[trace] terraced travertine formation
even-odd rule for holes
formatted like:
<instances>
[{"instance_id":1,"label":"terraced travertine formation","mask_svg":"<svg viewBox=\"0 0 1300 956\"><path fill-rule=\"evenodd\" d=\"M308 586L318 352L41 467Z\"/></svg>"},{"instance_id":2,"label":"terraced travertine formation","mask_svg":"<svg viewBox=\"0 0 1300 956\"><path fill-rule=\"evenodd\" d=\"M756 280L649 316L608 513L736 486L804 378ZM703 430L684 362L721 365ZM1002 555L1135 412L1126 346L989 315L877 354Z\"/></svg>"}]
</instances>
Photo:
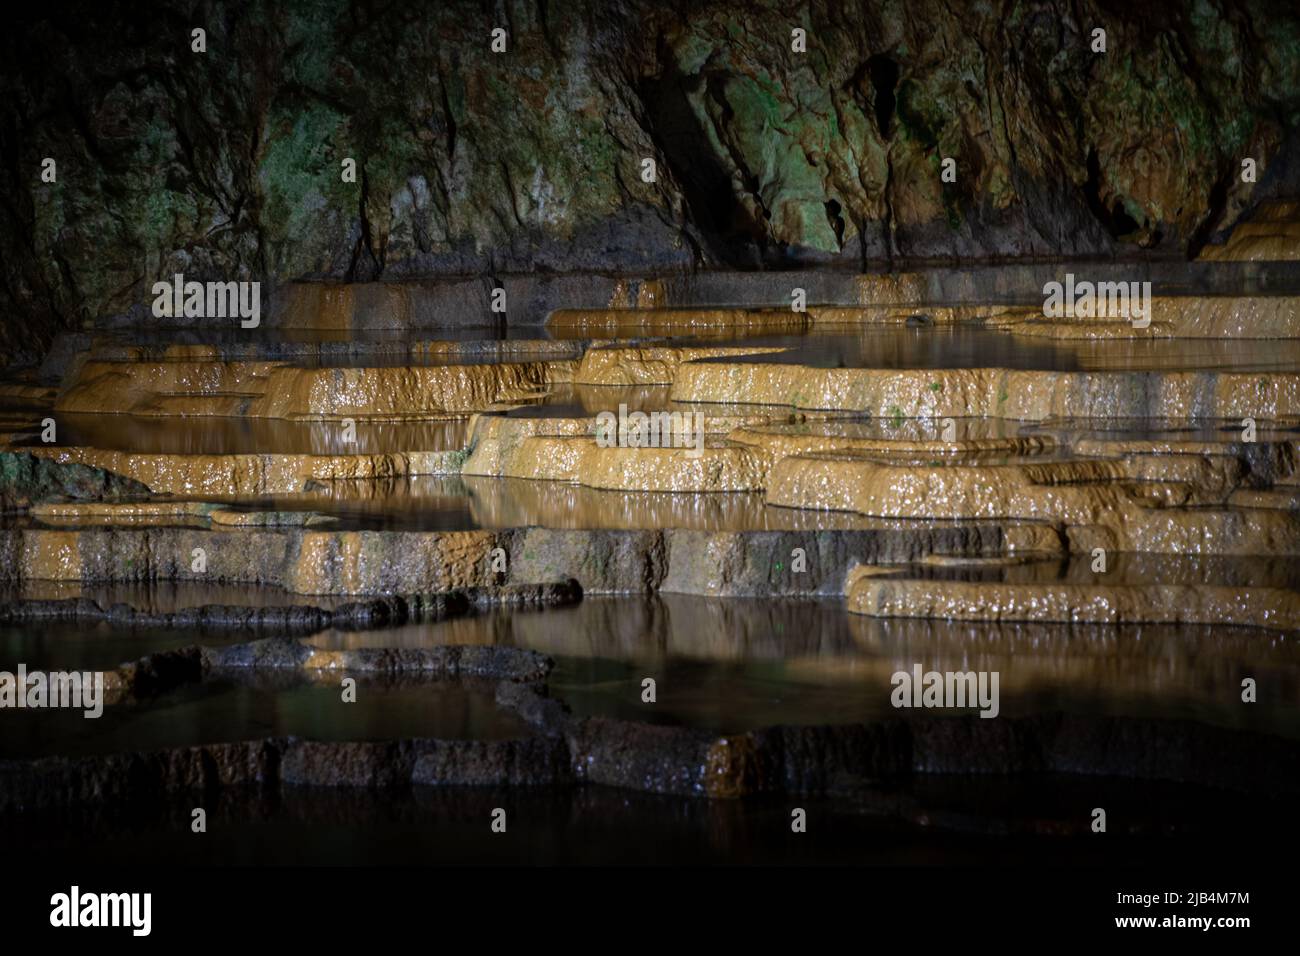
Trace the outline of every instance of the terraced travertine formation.
<instances>
[{"instance_id":1,"label":"terraced travertine formation","mask_svg":"<svg viewBox=\"0 0 1300 956\"><path fill-rule=\"evenodd\" d=\"M0 807L7 811L240 786L619 788L715 798L851 792L883 814L936 825L917 782L932 774L1111 776L1251 792L1295 793L1300 611L1300 295L1156 295L1149 329L1119 321L1049 320L1025 301L932 303L933 288L966 282L918 273L852 281L853 299L791 311L770 300L737 306L654 280L624 282L587 307L568 302L516 338L433 339L417 324L435 290L300 286L267 333L99 331L62 338L39 369L3 385L0 664L104 669L110 689L102 733L0 713L15 728L0 754ZM889 676L916 663L935 669L1002 672L1002 720L894 710ZM215 718L195 735L156 729L195 696L214 714L275 700L274 734ZM324 721L344 675L361 679L368 701L359 724ZM1205 259L1251 259L1275 233L1257 227ZM374 326L381 302L394 334L339 337L324 330ZM33 641L42 630L104 634L96 640ZM1242 703L1242 679L1259 681L1260 704ZM659 702L642 703L643 678L658 680ZM1084 818L1052 823L1051 832L1081 832ZM919 795L902 803L879 790L902 786ZM415 716L414 699L436 702L434 716Z\"/></svg>"}]
</instances>

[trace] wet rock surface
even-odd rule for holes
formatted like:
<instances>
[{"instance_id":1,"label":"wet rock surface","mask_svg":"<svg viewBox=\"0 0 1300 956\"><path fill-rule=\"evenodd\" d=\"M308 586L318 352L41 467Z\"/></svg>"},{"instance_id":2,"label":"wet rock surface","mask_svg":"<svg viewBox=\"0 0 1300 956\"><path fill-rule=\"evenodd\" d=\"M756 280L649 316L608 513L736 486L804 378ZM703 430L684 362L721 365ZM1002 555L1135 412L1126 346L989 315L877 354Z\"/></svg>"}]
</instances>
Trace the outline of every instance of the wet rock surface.
<instances>
[{"instance_id":1,"label":"wet rock surface","mask_svg":"<svg viewBox=\"0 0 1300 956\"><path fill-rule=\"evenodd\" d=\"M1300 608L1295 591L1282 589L1205 586L1009 584L903 580L877 577L860 577L845 586L850 612L883 616L938 618L961 620L1028 620L1089 623L1156 622L1197 624L1208 623L1267 628L1290 632L1300 631Z\"/></svg>"},{"instance_id":2,"label":"wet rock surface","mask_svg":"<svg viewBox=\"0 0 1300 956\"><path fill-rule=\"evenodd\" d=\"M587 593L683 593L762 596L843 594L845 575L856 566L1091 552L1291 556L1300 545L1295 509L1297 415L1290 402L1293 372L927 368L829 367L809 345L702 347L665 341L633 346L594 342L581 346L582 360L511 366L509 350L496 349L494 363L431 366L450 383L473 375L460 449L319 455L283 453L216 455L37 445L21 453L61 467L100 466L144 480L154 500L121 504L54 502L36 505L0 533L11 582L235 581L271 585L292 593L360 597L428 594L514 582L545 587L572 580ZM302 407L339 408L357 381L348 369L301 369L248 359L195 361L210 354L195 346L168 351L160 364L73 363L72 383L123 373L157 395L175 387L222 390L205 377L310 372L318 394ZM1099 578L1080 620L1189 620L1288 627L1293 594L1285 589L1196 601L1197 611L1157 610L1151 594L1111 593ZM1023 613L1066 619L1084 591L1025 591ZM656 448L600 423L611 408L635 412L661 432ZM501 405L500 376L508 370L536 370L540 398ZM310 609L301 615L206 612L301 631L334 620ZM447 518L424 517L410 491L420 481L446 481L430 504L447 510ZM935 614L981 614L976 605L931 597L917 604ZM372 523L395 505L410 510L413 527ZM355 369L382 389L391 369ZM405 618L377 609L353 614L400 624ZM369 440L389 449L414 431ZM660 291L649 287L635 298L653 302ZM870 599L876 614L895 604Z\"/></svg>"},{"instance_id":3,"label":"wet rock surface","mask_svg":"<svg viewBox=\"0 0 1300 956\"><path fill-rule=\"evenodd\" d=\"M128 477L93 466L76 463L53 462L26 452L0 451L0 510L6 511L26 507L53 499L81 499L104 500L146 494L149 489L143 484Z\"/></svg>"},{"instance_id":4,"label":"wet rock surface","mask_svg":"<svg viewBox=\"0 0 1300 956\"><path fill-rule=\"evenodd\" d=\"M543 655L511 648L481 647L442 647L422 649L383 649L371 648L337 651L322 651L299 642L271 639L254 643L204 650L200 658L206 669L232 668L322 670L377 672L397 675L414 673L455 678L493 678L517 680L535 680L544 678L551 665Z\"/></svg>"},{"instance_id":5,"label":"wet rock surface","mask_svg":"<svg viewBox=\"0 0 1300 956\"><path fill-rule=\"evenodd\" d=\"M5 308L38 316L36 339L5 338L9 356L40 349L77 315L108 315L146 306L152 280L179 271L277 282L309 276L370 282L375 313L410 308L372 280L483 272L642 270L882 261L958 256L1108 255L1125 250L1192 251L1223 232L1294 173L1294 131L1280 119L1294 110L1294 17L1269 3L1183 12L1052 5L1017 12L924 10L903 17L890 3L847 10L815 2L804 14L809 53L791 54L789 17L722 0L683 11L635 2L512 10L508 59L492 54L477 7L456 3L426 17L397 18L331 4L312 10L256 4L249 16L212 16L209 41L234 55L198 59L171 53L152 69L156 29L185 33L192 16L161 3L111 10L92 4L59 4L11 31L5 48L14 105L2 131L24 169L55 153L83 173L48 184L27 178L0 222L6 250ZM1275 175L1250 191L1230 175L1246 153ZM1106 21L1113 52L1099 68L1089 43L1089 24ZM956 156L962 172L955 183L940 182L932 167L940 156ZM340 182L337 158L356 156L361 189ZM477 278L463 281L465 304L486 300L491 285ZM214 128L227 131L212 150L186 148ZM645 184L636 173L647 155L658 161L657 181ZM93 40L99 56L79 59L73 52ZM329 312L327 288L307 311ZM419 97L397 77L418 78Z\"/></svg>"}]
</instances>

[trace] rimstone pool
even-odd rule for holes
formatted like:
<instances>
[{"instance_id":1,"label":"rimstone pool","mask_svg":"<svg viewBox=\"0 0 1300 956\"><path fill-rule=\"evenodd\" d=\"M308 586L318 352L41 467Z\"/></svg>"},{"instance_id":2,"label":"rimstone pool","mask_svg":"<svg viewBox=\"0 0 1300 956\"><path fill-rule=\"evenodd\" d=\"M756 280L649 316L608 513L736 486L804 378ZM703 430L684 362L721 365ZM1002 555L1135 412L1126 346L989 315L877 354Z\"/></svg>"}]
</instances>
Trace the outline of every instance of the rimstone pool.
<instances>
[{"instance_id":1,"label":"rimstone pool","mask_svg":"<svg viewBox=\"0 0 1300 956\"><path fill-rule=\"evenodd\" d=\"M1119 323L1079 331L1018 306L838 305L829 320L776 310L668 308L557 312L527 338L437 339L419 329L338 350L308 327L241 340L194 331L137 345L121 329L77 335L37 372L8 386L4 589L0 641L5 667L103 671L109 687L104 717L4 711L2 810L10 820L94 807L165 805L197 788L211 800L276 799L276 814L355 790L347 817L359 827L383 805L446 793L509 792L513 801L598 800L604 791L763 808L797 799L833 816L866 814L870 830L795 858L752 830L736 836L757 859L849 859L888 832L892 859L913 839L926 857L961 859L971 841L1017 831L1017 851L1085 857L1090 815L1066 808L1102 788L1135 807L1125 825L1206 837L1194 807L1224 808L1247 796L1281 800L1297 786L1300 603L1300 348L1274 321L1300 300L1283 295L1154 300L1151 328ZM694 424L698 445L627 429L634 413ZM1019 796L1046 787L1061 796L1022 817ZM1007 798L966 801L964 779L980 779ZM685 812L654 801L634 804L637 821ZM139 765L127 779L113 769L125 756ZM770 334L776 315L804 326ZM93 845L115 839L88 822ZM1216 334L1239 325L1263 337Z\"/></svg>"}]
</instances>

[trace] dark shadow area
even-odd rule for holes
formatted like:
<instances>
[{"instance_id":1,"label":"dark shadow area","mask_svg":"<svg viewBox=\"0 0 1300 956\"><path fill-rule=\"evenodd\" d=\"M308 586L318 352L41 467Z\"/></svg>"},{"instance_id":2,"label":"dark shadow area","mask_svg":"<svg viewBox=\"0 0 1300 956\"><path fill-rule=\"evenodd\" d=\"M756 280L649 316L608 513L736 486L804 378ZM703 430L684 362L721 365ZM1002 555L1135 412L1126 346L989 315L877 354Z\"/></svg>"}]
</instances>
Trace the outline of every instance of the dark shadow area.
<instances>
[{"instance_id":1,"label":"dark shadow area","mask_svg":"<svg viewBox=\"0 0 1300 956\"><path fill-rule=\"evenodd\" d=\"M707 79L702 74L686 75L677 69L670 54L665 51L660 56L668 65L661 76L643 79L639 91L655 132L656 144L666 158L673 175L677 178L710 254L721 263L734 268L754 269L760 265L764 233L762 227L735 198L730 174L710 148L707 133L691 106L690 97L704 90Z\"/></svg>"},{"instance_id":2,"label":"dark shadow area","mask_svg":"<svg viewBox=\"0 0 1300 956\"><path fill-rule=\"evenodd\" d=\"M878 53L869 58L866 65L874 92L874 112L882 138L889 138L896 105L895 90L899 75L899 67L890 57Z\"/></svg>"},{"instance_id":3,"label":"dark shadow area","mask_svg":"<svg viewBox=\"0 0 1300 956\"><path fill-rule=\"evenodd\" d=\"M1087 159L1088 179L1084 187L1085 197L1089 210L1113 238L1122 239L1138 231L1140 225L1125 211L1121 202L1116 198L1109 210L1101 198L1102 173L1096 149L1091 147Z\"/></svg>"}]
</instances>

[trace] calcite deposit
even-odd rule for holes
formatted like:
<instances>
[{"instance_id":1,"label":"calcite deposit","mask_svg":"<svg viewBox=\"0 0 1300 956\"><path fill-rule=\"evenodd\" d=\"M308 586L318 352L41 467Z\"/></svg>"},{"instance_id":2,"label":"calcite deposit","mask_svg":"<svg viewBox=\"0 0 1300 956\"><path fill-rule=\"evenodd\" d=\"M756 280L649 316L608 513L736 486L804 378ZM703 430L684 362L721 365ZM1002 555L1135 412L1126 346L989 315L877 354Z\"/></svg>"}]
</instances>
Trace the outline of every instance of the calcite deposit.
<instances>
[{"instance_id":1,"label":"calcite deposit","mask_svg":"<svg viewBox=\"0 0 1300 956\"><path fill-rule=\"evenodd\" d=\"M462 452L413 452L390 455L355 454L351 455L253 454L212 455L140 454L93 448L49 448L33 446L30 455L56 464L97 468L135 481L139 487L166 494L253 495L290 494L303 491L309 482L360 479L370 480L417 475L458 474Z\"/></svg>"},{"instance_id":2,"label":"calcite deposit","mask_svg":"<svg viewBox=\"0 0 1300 956\"><path fill-rule=\"evenodd\" d=\"M857 563L1103 552L1247 556L1300 554L1300 526L1295 518L1297 372L828 367L799 361L798 345L696 346L664 341L642 344L593 342L579 348L580 359L513 364L505 351L488 363L349 369L227 357L226 347L176 347L147 362L71 361L52 414L97 404L129 412L183 394L229 402L228 388L260 390L237 410L251 417L347 410L366 415L463 415L464 450L338 454L182 454L25 442L21 456L54 466L91 468L132 481L139 494L181 497L133 504L40 504L29 511L37 526L6 531L13 581L215 580L257 582L304 594L411 594L511 580L542 584L574 580L591 593L667 590L709 594L844 594L843 574ZM353 529L338 507L364 499L370 514L412 482L459 477L467 482L448 489L468 502L465 529L418 531ZM653 422L696 430L661 448L601 435L600 415L630 406ZM1266 590L1242 605L1208 600L1188 621L1287 621L1288 592ZM1100 579L1095 585L1110 621L1174 619L1144 598L1113 598ZM1257 334L1273 334L1273 305L1241 312ZM1015 336L1010 320L966 317L989 336ZM771 571L797 549L815 558L796 575ZM194 495L234 501L279 496L274 507L223 506ZM960 617L956 607L932 596L935 617ZM207 564L192 572L187 555L202 548ZM1124 437L1139 421L1157 436ZM418 384L420 399L402 394L401 382ZM1066 591L1050 599L1069 603L1082 596ZM873 542L853 560L854 540ZM1211 439L1200 421L1219 422ZM284 509L295 496L310 506ZM460 345L452 356L483 351Z\"/></svg>"},{"instance_id":3,"label":"calcite deposit","mask_svg":"<svg viewBox=\"0 0 1300 956\"><path fill-rule=\"evenodd\" d=\"M506 363L365 368L304 368L269 362L170 362L155 364L136 362L88 362L80 367L76 377L54 402L56 411L166 416L198 415L298 419L427 419L437 415L465 414L492 405L543 393L552 382L571 380L573 362Z\"/></svg>"},{"instance_id":4,"label":"calcite deposit","mask_svg":"<svg viewBox=\"0 0 1300 956\"><path fill-rule=\"evenodd\" d=\"M1262 204L1232 230L1225 243L1207 245L1201 249L1199 258L1208 261L1239 261L1254 262L1293 261L1300 257L1300 203L1293 201L1276 201Z\"/></svg>"},{"instance_id":5,"label":"calcite deposit","mask_svg":"<svg viewBox=\"0 0 1300 956\"><path fill-rule=\"evenodd\" d=\"M704 348L651 346L643 347L612 347L590 348L584 355L573 380L576 384L605 386L672 385L680 363L698 359L742 355L778 351L769 347Z\"/></svg>"},{"instance_id":6,"label":"calcite deposit","mask_svg":"<svg viewBox=\"0 0 1300 956\"><path fill-rule=\"evenodd\" d=\"M673 385L672 399L684 402L723 401L858 413L878 418L993 417L1029 422L1056 418L1139 419L1300 419L1300 373L1292 370L1261 373L1220 370L1192 371L1036 371L1002 368L937 369L827 368L754 361L684 363Z\"/></svg>"},{"instance_id":7,"label":"calcite deposit","mask_svg":"<svg viewBox=\"0 0 1300 956\"><path fill-rule=\"evenodd\" d=\"M887 617L913 617L958 620L1027 621L1093 624L1142 623L1212 624L1300 631L1300 594L1286 589L1264 588L1150 585L1015 584L908 579L851 575L845 589L850 612Z\"/></svg>"}]
</instances>

